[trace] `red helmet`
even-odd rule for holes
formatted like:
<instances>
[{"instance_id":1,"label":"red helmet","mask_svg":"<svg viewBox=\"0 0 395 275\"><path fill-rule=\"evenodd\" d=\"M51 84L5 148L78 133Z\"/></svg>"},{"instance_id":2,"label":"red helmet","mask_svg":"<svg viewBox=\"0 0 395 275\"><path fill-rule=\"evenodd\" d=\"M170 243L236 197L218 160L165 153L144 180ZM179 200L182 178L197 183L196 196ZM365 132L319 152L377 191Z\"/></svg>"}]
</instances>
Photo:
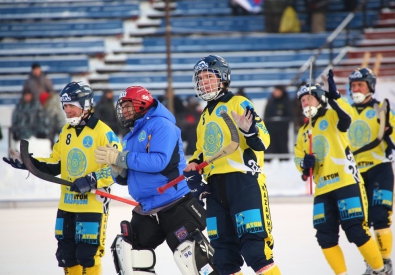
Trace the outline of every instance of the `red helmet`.
<instances>
[{"instance_id":1,"label":"red helmet","mask_svg":"<svg viewBox=\"0 0 395 275\"><path fill-rule=\"evenodd\" d=\"M117 118L118 123L124 128L133 127L136 120L144 116L147 112L153 105L155 101L150 92L145 88L141 86L130 86L124 90L121 94L117 102L116 110ZM129 104L125 102L130 102Z\"/></svg>"}]
</instances>

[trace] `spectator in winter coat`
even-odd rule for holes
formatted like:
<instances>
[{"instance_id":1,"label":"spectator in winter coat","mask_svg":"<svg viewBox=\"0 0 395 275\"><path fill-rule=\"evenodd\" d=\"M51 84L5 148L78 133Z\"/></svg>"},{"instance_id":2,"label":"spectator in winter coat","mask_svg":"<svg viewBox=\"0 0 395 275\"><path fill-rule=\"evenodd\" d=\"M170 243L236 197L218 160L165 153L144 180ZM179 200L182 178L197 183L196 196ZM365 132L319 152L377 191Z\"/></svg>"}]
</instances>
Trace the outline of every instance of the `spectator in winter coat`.
<instances>
[{"instance_id":1,"label":"spectator in winter coat","mask_svg":"<svg viewBox=\"0 0 395 275\"><path fill-rule=\"evenodd\" d=\"M268 132L269 130L270 135L277 138L272 139L270 146L265 153L272 154L285 154L289 153L288 146L289 134L288 136L289 129L289 125L291 121L293 116L293 112L292 105L287 92L284 86L279 85L274 87L274 89L269 99L268 99L264 113L264 118L266 125ZM281 160L285 160L288 158L281 158ZM271 160L268 157L267 160Z\"/></svg>"},{"instance_id":2,"label":"spectator in winter coat","mask_svg":"<svg viewBox=\"0 0 395 275\"><path fill-rule=\"evenodd\" d=\"M40 96L43 92L55 92L52 81L43 73L41 67L39 63L33 63L31 67L31 71L28 77L25 81L23 85L23 89L29 89L32 93L35 100L39 100Z\"/></svg>"},{"instance_id":3,"label":"spectator in winter coat","mask_svg":"<svg viewBox=\"0 0 395 275\"><path fill-rule=\"evenodd\" d=\"M48 132L49 130L48 138L51 143L51 149L56 141L55 139L57 135L58 135L64 124L65 118L65 114L59 101L59 98L57 94L50 92L45 92L40 95L40 101L45 111L46 115L49 119L49 123Z\"/></svg>"},{"instance_id":4,"label":"spectator in winter coat","mask_svg":"<svg viewBox=\"0 0 395 275\"><path fill-rule=\"evenodd\" d=\"M48 123L49 119L39 101L34 99L32 92L28 89L24 89L22 92L22 96L20 100L13 111L12 116L12 126L11 130L13 139L16 141L24 139L28 139L33 136L40 138L47 138L49 133L48 128Z\"/></svg>"},{"instance_id":5,"label":"spectator in winter coat","mask_svg":"<svg viewBox=\"0 0 395 275\"><path fill-rule=\"evenodd\" d=\"M114 132L118 137L121 133L121 136L127 135L127 131L122 129L121 128L118 124L116 118L115 106L114 101L114 95L112 90L104 90L102 96L94 108L95 114L98 118L107 124Z\"/></svg>"}]
</instances>

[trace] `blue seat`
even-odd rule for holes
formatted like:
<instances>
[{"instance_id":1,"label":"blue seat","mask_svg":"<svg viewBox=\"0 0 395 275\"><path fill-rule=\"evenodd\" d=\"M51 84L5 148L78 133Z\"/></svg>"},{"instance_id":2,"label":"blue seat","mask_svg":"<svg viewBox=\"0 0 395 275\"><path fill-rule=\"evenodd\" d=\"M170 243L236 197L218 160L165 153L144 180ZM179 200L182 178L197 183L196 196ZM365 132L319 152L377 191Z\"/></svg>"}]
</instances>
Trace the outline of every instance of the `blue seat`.
<instances>
[{"instance_id":1,"label":"blue seat","mask_svg":"<svg viewBox=\"0 0 395 275\"><path fill-rule=\"evenodd\" d=\"M116 3L118 4L86 5L59 5L47 6L49 5L42 6L4 7L0 7L0 13L1 15L0 20L15 20L38 19L59 19L82 18L131 18L139 16L139 4L122 4Z\"/></svg>"},{"instance_id":2,"label":"blue seat","mask_svg":"<svg viewBox=\"0 0 395 275\"><path fill-rule=\"evenodd\" d=\"M230 7L228 1L220 1L215 1L178 1L176 5L176 9L171 12L172 16L195 16L200 15L204 16L215 15L228 15L232 12Z\"/></svg>"},{"instance_id":3,"label":"blue seat","mask_svg":"<svg viewBox=\"0 0 395 275\"><path fill-rule=\"evenodd\" d=\"M81 36L88 36L93 35L97 36L123 34L123 21L119 20L95 20L93 21L71 22L52 22L49 25L47 22L37 23L0 23L0 37L26 38L33 37L58 37Z\"/></svg>"},{"instance_id":4,"label":"blue seat","mask_svg":"<svg viewBox=\"0 0 395 275\"><path fill-rule=\"evenodd\" d=\"M262 51L285 50L297 50L314 49L318 48L325 43L328 33L321 33L319 34L277 34L253 36L254 35L245 35L238 37L174 37L171 42L171 50L174 52L204 52L239 51ZM143 49L140 51L147 53L162 52L166 52L165 38L151 37L147 38L143 38ZM334 42L334 47L341 47L346 45L346 34L340 34L338 38Z\"/></svg>"},{"instance_id":5,"label":"blue seat","mask_svg":"<svg viewBox=\"0 0 395 275\"><path fill-rule=\"evenodd\" d=\"M65 41L57 41L53 42L44 40L39 42L6 42L0 43L0 56L14 55L20 56L27 55L31 56L38 55L68 54L80 54L93 55L101 53L105 53L105 46L103 40L91 40L83 41L85 40Z\"/></svg>"},{"instance_id":6,"label":"blue seat","mask_svg":"<svg viewBox=\"0 0 395 275\"><path fill-rule=\"evenodd\" d=\"M34 62L39 62L44 72L49 73L84 73L89 71L89 60L87 56L70 57L69 57L58 58L60 57L52 58L42 58L38 59L30 58L6 58L0 59L0 74L8 74L29 73L31 69L31 64Z\"/></svg>"},{"instance_id":7,"label":"blue seat","mask_svg":"<svg viewBox=\"0 0 395 275\"><path fill-rule=\"evenodd\" d=\"M171 22L171 28L172 33L206 33L229 32L264 32L264 19L262 15L258 16L250 15L248 16L239 16L203 17L189 17L187 21L186 19L181 17L173 17L170 22ZM165 20L162 20L159 29L154 33L161 34L165 33L166 29L166 24Z\"/></svg>"}]
</instances>

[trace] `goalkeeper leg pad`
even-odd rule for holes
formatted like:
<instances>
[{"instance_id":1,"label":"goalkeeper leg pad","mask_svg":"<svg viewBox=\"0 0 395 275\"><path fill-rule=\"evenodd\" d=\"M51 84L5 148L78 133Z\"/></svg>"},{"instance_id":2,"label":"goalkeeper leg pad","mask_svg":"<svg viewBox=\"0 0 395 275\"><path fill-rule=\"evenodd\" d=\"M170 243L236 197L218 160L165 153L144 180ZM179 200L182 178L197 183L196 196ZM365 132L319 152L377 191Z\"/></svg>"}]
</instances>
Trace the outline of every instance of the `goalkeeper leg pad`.
<instances>
[{"instance_id":1,"label":"goalkeeper leg pad","mask_svg":"<svg viewBox=\"0 0 395 275\"><path fill-rule=\"evenodd\" d=\"M202 274L213 275L218 275L219 273L215 268L213 262L213 258L214 250L199 229L197 229L192 232L189 235L183 242L178 245L173 254L175 262L183 275L198 275Z\"/></svg>"},{"instance_id":2,"label":"goalkeeper leg pad","mask_svg":"<svg viewBox=\"0 0 395 275\"><path fill-rule=\"evenodd\" d=\"M117 235L113 242L111 246L111 250L116 271L118 275L155 275L154 267L156 263L156 258L155 253L153 249L133 249L133 235L131 227L129 221L121 221L121 227L122 235Z\"/></svg>"}]
</instances>

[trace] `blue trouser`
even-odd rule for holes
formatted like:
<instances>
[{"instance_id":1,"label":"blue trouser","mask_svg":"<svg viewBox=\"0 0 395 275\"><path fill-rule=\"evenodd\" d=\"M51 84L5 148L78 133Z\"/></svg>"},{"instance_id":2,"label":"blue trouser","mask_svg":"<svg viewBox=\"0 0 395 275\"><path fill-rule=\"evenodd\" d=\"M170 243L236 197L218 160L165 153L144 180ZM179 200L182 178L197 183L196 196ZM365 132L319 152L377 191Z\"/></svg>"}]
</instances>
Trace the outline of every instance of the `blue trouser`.
<instances>
[{"instance_id":1,"label":"blue trouser","mask_svg":"<svg viewBox=\"0 0 395 275\"><path fill-rule=\"evenodd\" d=\"M339 233L339 226L341 225L350 243L354 243L359 247L366 243L370 238L367 232L368 231L366 214L367 208L367 198L362 184L352 184L315 197L314 200L313 221L314 227L317 230L316 237L319 244L323 249L332 247L338 245Z\"/></svg>"},{"instance_id":2,"label":"blue trouser","mask_svg":"<svg viewBox=\"0 0 395 275\"><path fill-rule=\"evenodd\" d=\"M383 163L376 166L361 174L364 180L367 195L369 204L368 207L368 216L369 226L373 226L375 230L382 229L390 227L392 222L391 217L393 206L394 177L391 163Z\"/></svg>"},{"instance_id":3,"label":"blue trouser","mask_svg":"<svg viewBox=\"0 0 395 275\"><path fill-rule=\"evenodd\" d=\"M273 239L271 233L272 226L270 214L267 190L263 180L263 176L259 179L253 176L240 173L230 173L210 176L208 182L212 188L212 193L207 199L207 230L211 245L215 249L214 258L214 263L219 270L221 275L230 274L237 272L243 264L243 258L252 269L256 271L269 264L273 263L272 253L273 243Z\"/></svg>"},{"instance_id":4,"label":"blue trouser","mask_svg":"<svg viewBox=\"0 0 395 275\"><path fill-rule=\"evenodd\" d=\"M71 267L79 264L84 267L91 267L97 264L97 258L104 256L104 244L105 236L103 236L107 224L106 214L96 213L74 213L65 211L58 209L55 230L55 236L58 242L58 247L56 253L59 267Z\"/></svg>"}]
</instances>

